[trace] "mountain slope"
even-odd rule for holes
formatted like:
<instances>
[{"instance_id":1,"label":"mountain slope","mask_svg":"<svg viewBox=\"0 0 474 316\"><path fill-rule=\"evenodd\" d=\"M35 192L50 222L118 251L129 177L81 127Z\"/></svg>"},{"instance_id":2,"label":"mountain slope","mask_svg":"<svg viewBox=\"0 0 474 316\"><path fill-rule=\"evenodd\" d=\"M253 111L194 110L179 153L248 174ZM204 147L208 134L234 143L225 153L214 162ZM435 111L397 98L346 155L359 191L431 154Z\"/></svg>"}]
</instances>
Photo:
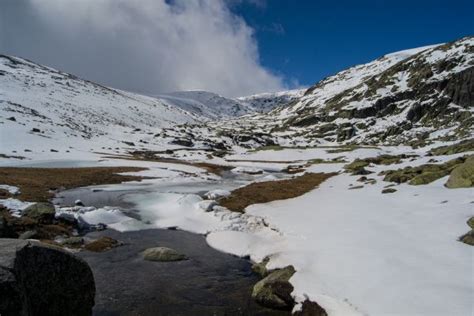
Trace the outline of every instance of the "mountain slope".
<instances>
[{"instance_id":1,"label":"mountain slope","mask_svg":"<svg viewBox=\"0 0 474 316\"><path fill-rule=\"evenodd\" d=\"M173 93L157 95L156 97L160 99L163 103L180 108L197 115L211 119L215 119L235 117L255 112L255 109L251 106L233 99L226 98L214 93L205 91L183 91L181 92L173 92Z\"/></svg>"},{"instance_id":2,"label":"mountain slope","mask_svg":"<svg viewBox=\"0 0 474 316\"><path fill-rule=\"evenodd\" d=\"M136 129L147 129L172 126L185 123L194 123L202 121L203 117L164 103L157 99L141 95L105 87L50 68L39 65L20 58L0 55L0 140L2 152L32 150L48 150L60 147L65 148L72 145L87 147L100 144L114 146L123 140L128 142L126 134Z\"/></svg>"},{"instance_id":3,"label":"mountain slope","mask_svg":"<svg viewBox=\"0 0 474 316\"><path fill-rule=\"evenodd\" d=\"M396 53L385 56L371 63L351 68L325 80L310 88L293 106L273 111L270 115L275 116L284 122L286 128L304 128L306 135L331 141L345 141L375 143L385 142L395 144L428 138L430 133L438 131L435 137L445 136L450 137L468 137L472 131L472 113L474 105L474 38L468 37L451 43Z\"/></svg>"},{"instance_id":4,"label":"mountain slope","mask_svg":"<svg viewBox=\"0 0 474 316\"><path fill-rule=\"evenodd\" d=\"M243 104L245 104L254 109L255 112L259 112L263 113L268 112L273 109L281 106L285 106L301 97L305 93L306 89L296 89L292 90L270 93L263 93L249 96L241 97L237 98L236 100Z\"/></svg>"}]
</instances>

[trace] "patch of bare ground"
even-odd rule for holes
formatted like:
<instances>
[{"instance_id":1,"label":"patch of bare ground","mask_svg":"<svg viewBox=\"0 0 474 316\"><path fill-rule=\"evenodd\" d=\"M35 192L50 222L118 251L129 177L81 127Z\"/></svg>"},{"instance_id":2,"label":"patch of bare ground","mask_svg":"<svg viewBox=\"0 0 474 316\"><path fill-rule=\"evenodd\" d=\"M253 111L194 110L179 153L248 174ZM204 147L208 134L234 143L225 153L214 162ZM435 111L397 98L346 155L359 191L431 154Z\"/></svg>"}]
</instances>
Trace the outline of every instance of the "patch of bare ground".
<instances>
[{"instance_id":1,"label":"patch of bare ground","mask_svg":"<svg viewBox=\"0 0 474 316\"><path fill-rule=\"evenodd\" d=\"M166 163L171 163L176 164L187 165L197 167L203 169L212 174L221 175L225 171L229 171L234 167L202 162L196 162L188 161L172 158L168 158L157 156L157 152L151 151L136 151L130 153L130 156L120 155L110 155L103 158L133 160L148 161Z\"/></svg>"},{"instance_id":2,"label":"patch of bare ground","mask_svg":"<svg viewBox=\"0 0 474 316\"><path fill-rule=\"evenodd\" d=\"M55 191L63 189L68 189L85 186L105 184L115 184L130 181L138 181L143 179L143 177L126 175L120 175L117 173L129 172L133 172L145 170L147 168L129 167L100 167L78 168L16 168L4 167L0 169L0 180L1 184L6 184L18 187L20 190L20 194L15 196L18 200L37 202L45 202L54 196Z\"/></svg>"},{"instance_id":3,"label":"patch of bare ground","mask_svg":"<svg viewBox=\"0 0 474 316\"><path fill-rule=\"evenodd\" d=\"M232 211L239 212L243 212L246 207L253 204L266 203L276 200L282 200L296 197L308 192L315 188L327 179L338 174L336 173L307 173L303 175L290 179L274 181L260 182L252 183L244 187L234 190L229 196L219 200L219 204L227 208Z\"/></svg>"}]
</instances>

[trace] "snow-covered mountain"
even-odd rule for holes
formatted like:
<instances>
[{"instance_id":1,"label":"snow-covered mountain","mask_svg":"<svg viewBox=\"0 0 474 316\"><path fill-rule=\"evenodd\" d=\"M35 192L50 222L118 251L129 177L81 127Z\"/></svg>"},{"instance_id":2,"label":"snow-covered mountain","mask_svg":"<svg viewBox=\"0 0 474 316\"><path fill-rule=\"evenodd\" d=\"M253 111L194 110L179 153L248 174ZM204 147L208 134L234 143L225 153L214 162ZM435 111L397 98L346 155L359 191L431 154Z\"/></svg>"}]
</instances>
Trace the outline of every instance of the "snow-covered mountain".
<instances>
[{"instance_id":1,"label":"snow-covered mountain","mask_svg":"<svg viewBox=\"0 0 474 316\"><path fill-rule=\"evenodd\" d=\"M252 108L255 112L259 112L263 113L268 112L273 109L279 107L288 105L292 102L298 99L304 95L306 89L296 89L292 90L270 93L263 93L249 96L241 97L235 99L239 102Z\"/></svg>"},{"instance_id":2,"label":"snow-covered mountain","mask_svg":"<svg viewBox=\"0 0 474 316\"><path fill-rule=\"evenodd\" d=\"M253 105L243 103L233 99L227 98L211 92L203 91L182 91L180 92L176 92L158 95L155 97L159 99L164 103L173 106L181 108L189 112L206 118L213 119L228 118L240 116L255 112Z\"/></svg>"},{"instance_id":3,"label":"snow-covered mountain","mask_svg":"<svg viewBox=\"0 0 474 316\"><path fill-rule=\"evenodd\" d=\"M452 139L470 136L473 130L474 92L474 37L468 37L451 43L409 50L387 55L370 63L354 67L326 79L313 86L293 106L275 110L268 115L283 121L286 130L297 129L314 138L326 139L330 141L342 141L378 143L383 142L398 144L430 138L448 137Z\"/></svg>"},{"instance_id":4,"label":"snow-covered mountain","mask_svg":"<svg viewBox=\"0 0 474 316\"><path fill-rule=\"evenodd\" d=\"M312 86L300 97L283 106L277 107L267 113L224 122L208 123L213 128L223 131L249 135L257 133L266 137L264 141L252 142L256 147L271 140L275 143L286 146L297 145L302 146L326 143L341 143L407 145L422 146L436 140L442 141L469 138L474 134L474 37L467 37L453 42L407 50L386 55L366 64L355 66L327 78Z\"/></svg>"},{"instance_id":5,"label":"snow-covered mountain","mask_svg":"<svg viewBox=\"0 0 474 316\"><path fill-rule=\"evenodd\" d=\"M77 139L82 140L101 136L124 139L120 134L136 129L164 127L186 123L195 123L203 120L200 116L162 102L158 99L110 88L88 81L80 79L72 75L39 65L20 58L0 55L0 117L1 141L2 149L13 147L25 140L24 144L34 143L39 144L61 142L65 145L73 142ZM30 138L35 141L25 141Z\"/></svg>"}]
</instances>

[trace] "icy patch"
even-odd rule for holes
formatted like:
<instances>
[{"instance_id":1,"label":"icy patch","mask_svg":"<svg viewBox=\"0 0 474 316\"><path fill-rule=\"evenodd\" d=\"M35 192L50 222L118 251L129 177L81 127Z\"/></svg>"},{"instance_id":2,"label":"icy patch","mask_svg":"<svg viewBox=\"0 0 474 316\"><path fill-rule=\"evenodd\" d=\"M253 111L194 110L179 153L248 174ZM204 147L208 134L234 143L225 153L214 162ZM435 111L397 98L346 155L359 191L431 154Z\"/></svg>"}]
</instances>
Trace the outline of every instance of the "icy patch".
<instances>
[{"instance_id":1,"label":"icy patch","mask_svg":"<svg viewBox=\"0 0 474 316\"><path fill-rule=\"evenodd\" d=\"M77 220L79 226L82 227L96 226L101 224L105 224L110 228L120 231L131 230L131 228L136 229L144 229L145 227L139 221L124 214L120 209L112 207L106 207L100 208L75 206L73 207L60 207L56 209L56 218L68 221Z\"/></svg>"}]
</instances>

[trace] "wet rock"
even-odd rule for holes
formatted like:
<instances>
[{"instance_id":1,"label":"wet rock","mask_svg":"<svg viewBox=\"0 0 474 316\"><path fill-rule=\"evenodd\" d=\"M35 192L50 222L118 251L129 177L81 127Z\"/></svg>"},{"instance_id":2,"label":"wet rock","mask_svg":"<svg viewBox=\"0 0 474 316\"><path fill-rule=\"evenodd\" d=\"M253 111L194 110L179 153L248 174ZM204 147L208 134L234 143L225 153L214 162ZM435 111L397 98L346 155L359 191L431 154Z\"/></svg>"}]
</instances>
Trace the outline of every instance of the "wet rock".
<instances>
[{"instance_id":1,"label":"wet rock","mask_svg":"<svg viewBox=\"0 0 474 316\"><path fill-rule=\"evenodd\" d=\"M450 174L450 175L446 184L446 187L451 188L465 188L474 186L474 156L469 156L465 162L455 167Z\"/></svg>"},{"instance_id":2,"label":"wet rock","mask_svg":"<svg viewBox=\"0 0 474 316\"><path fill-rule=\"evenodd\" d=\"M387 188L383 189L381 193L384 194L388 194L397 192L397 190L393 188Z\"/></svg>"},{"instance_id":3,"label":"wet rock","mask_svg":"<svg viewBox=\"0 0 474 316\"><path fill-rule=\"evenodd\" d=\"M81 200L79 199L77 199L74 204L77 206L85 206Z\"/></svg>"},{"instance_id":4,"label":"wet rock","mask_svg":"<svg viewBox=\"0 0 474 316\"><path fill-rule=\"evenodd\" d=\"M122 243L121 242L109 237L103 236L98 239L89 243L84 246L84 249L94 252L103 252L122 245Z\"/></svg>"},{"instance_id":5,"label":"wet rock","mask_svg":"<svg viewBox=\"0 0 474 316\"><path fill-rule=\"evenodd\" d=\"M92 272L87 263L81 259L56 247L49 246L38 242L13 239L0 239L0 315L49 315L53 316L72 315L91 315L95 294L95 286Z\"/></svg>"},{"instance_id":6,"label":"wet rock","mask_svg":"<svg viewBox=\"0 0 474 316\"><path fill-rule=\"evenodd\" d=\"M55 209L54 205L50 203L41 202L28 206L23 212L24 215L28 217L43 223L51 222L54 220L55 214Z\"/></svg>"},{"instance_id":7,"label":"wet rock","mask_svg":"<svg viewBox=\"0 0 474 316\"><path fill-rule=\"evenodd\" d=\"M310 300L305 300L302 305L302 309L293 313L293 316L327 316L326 312L320 305L315 302L309 301Z\"/></svg>"},{"instance_id":8,"label":"wet rock","mask_svg":"<svg viewBox=\"0 0 474 316\"><path fill-rule=\"evenodd\" d=\"M156 247L147 249L143 252L143 256L145 260L152 261L158 261L163 262L176 261L185 260L188 258L184 255L179 253L175 250L170 248L164 247Z\"/></svg>"},{"instance_id":9,"label":"wet rock","mask_svg":"<svg viewBox=\"0 0 474 316\"><path fill-rule=\"evenodd\" d=\"M253 289L252 296L256 301L258 303L269 308L291 310L294 305L294 301L291 295L293 287L288 281L295 272L294 268L291 265L282 269L276 270L267 275L267 276L256 284Z\"/></svg>"}]
</instances>

